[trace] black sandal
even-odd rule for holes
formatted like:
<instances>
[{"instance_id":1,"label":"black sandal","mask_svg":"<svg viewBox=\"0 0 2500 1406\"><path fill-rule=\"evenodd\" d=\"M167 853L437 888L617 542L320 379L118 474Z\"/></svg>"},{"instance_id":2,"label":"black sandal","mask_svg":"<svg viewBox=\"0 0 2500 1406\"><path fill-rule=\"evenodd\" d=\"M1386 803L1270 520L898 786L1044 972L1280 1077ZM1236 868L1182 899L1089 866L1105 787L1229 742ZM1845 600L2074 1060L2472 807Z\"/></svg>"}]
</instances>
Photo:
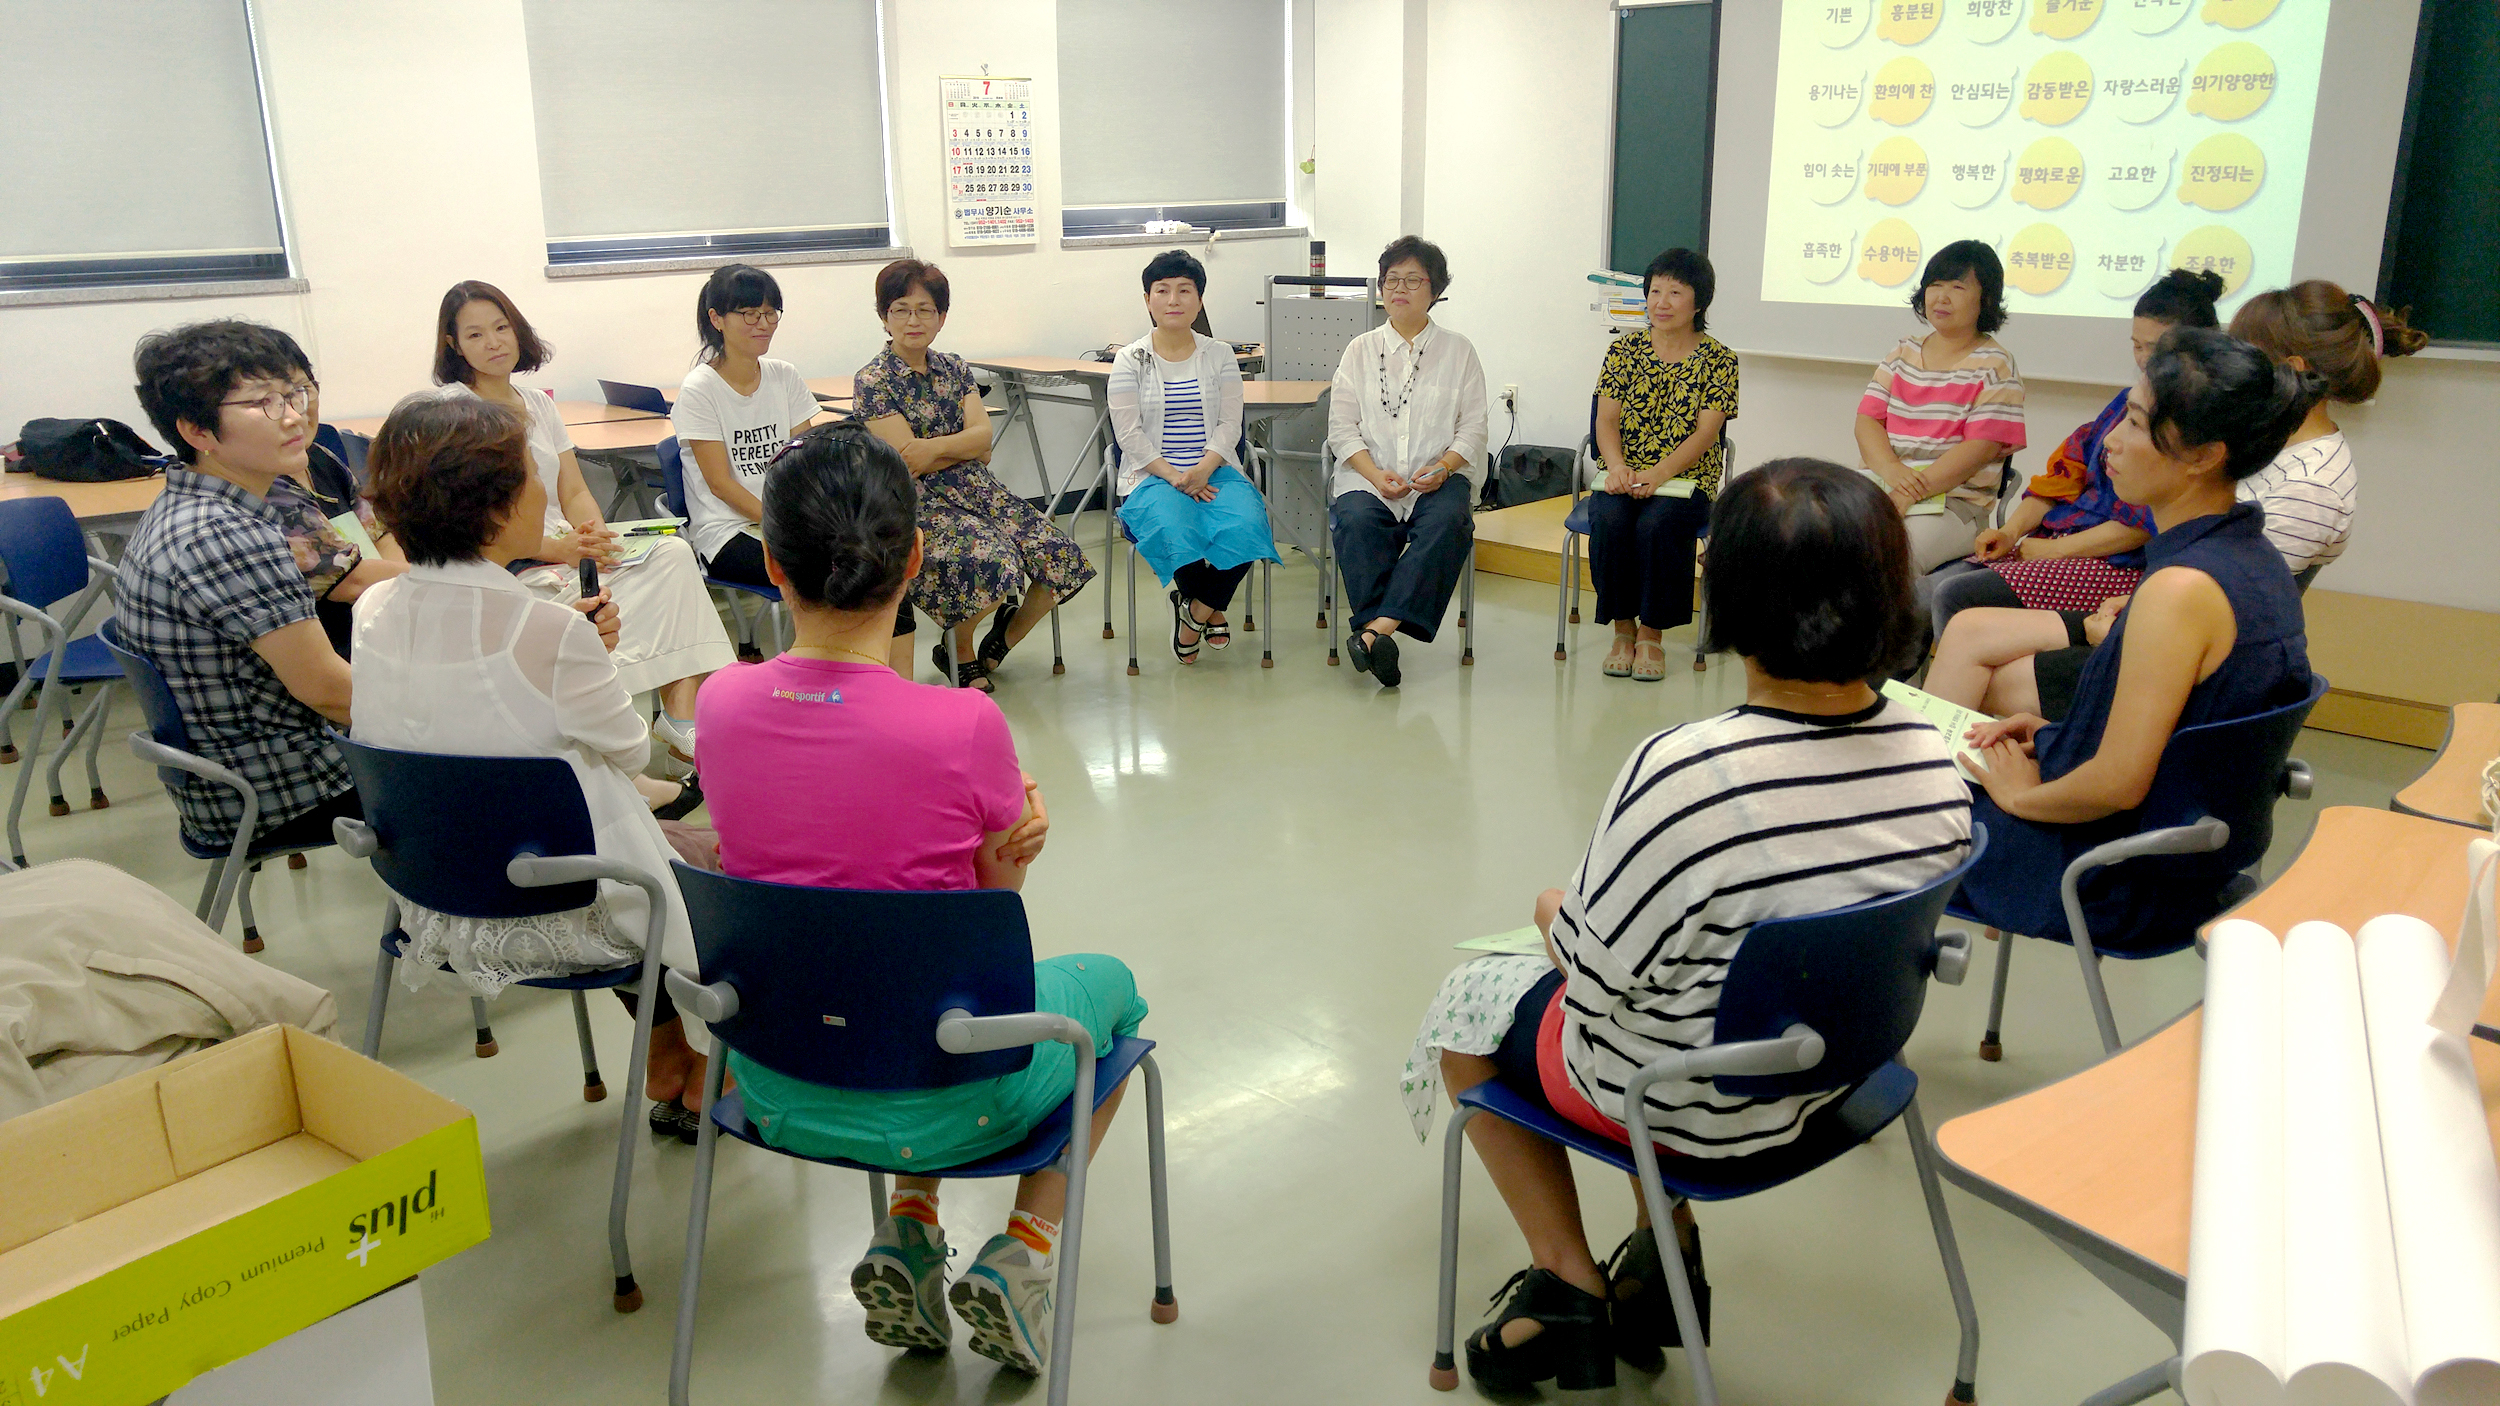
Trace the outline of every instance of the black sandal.
<instances>
[{"instance_id":1,"label":"black sandal","mask_svg":"<svg viewBox=\"0 0 2500 1406\"><path fill-rule=\"evenodd\" d=\"M1197 626L1202 636L1202 641L1208 649L1219 651L1228 648L1231 638L1228 621L1211 619L1202 626Z\"/></svg>"},{"instance_id":2,"label":"black sandal","mask_svg":"<svg viewBox=\"0 0 2500 1406\"><path fill-rule=\"evenodd\" d=\"M1174 612L1172 648L1178 662L1184 665L1194 664L1205 641L1207 629L1190 608L1192 603L1177 587L1167 593ZM1201 636L1198 641L1184 644L1180 636L1185 629Z\"/></svg>"},{"instance_id":3,"label":"black sandal","mask_svg":"<svg viewBox=\"0 0 2500 1406\"><path fill-rule=\"evenodd\" d=\"M1616 1355L1640 1371L1657 1371L1663 1366L1663 1350L1684 1346L1667 1287L1656 1235L1650 1227L1640 1227L1625 1238L1606 1263ZM1693 1251L1683 1257L1706 1347L1710 1339L1711 1291L1705 1276L1697 1231ZM1635 1291L1627 1295L1616 1292L1626 1284Z\"/></svg>"},{"instance_id":4,"label":"black sandal","mask_svg":"<svg viewBox=\"0 0 2500 1406\"><path fill-rule=\"evenodd\" d=\"M1007 640L1008 624L1020 610L1021 597L1008 597L997 609L991 626L979 645L975 656L988 670L995 671L1013 647Z\"/></svg>"},{"instance_id":5,"label":"black sandal","mask_svg":"<svg viewBox=\"0 0 2500 1406\"><path fill-rule=\"evenodd\" d=\"M995 693L995 688L990 679L988 666L977 656L956 665L953 672L954 687L976 689L985 693ZM947 652L943 644L932 647L931 659L943 678L947 674Z\"/></svg>"},{"instance_id":6,"label":"black sandal","mask_svg":"<svg viewBox=\"0 0 2500 1406\"><path fill-rule=\"evenodd\" d=\"M688 1108L681 1102L673 1100L666 1102L654 1102L648 1116L649 1127L654 1134L674 1138L687 1145L694 1145L698 1139L702 1115Z\"/></svg>"},{"instance_id":7,"label":"black sandal","mask_svg":"<svg viewBox=\"0 0 2500 1406\"><path fill-rule=\"evenodd\" d=\"M1355 632L1348 642L1348 652L1356 671L1371 673L1384 689L1398 687L1402 676L1399 668L1398 649L1394 633L1384 635L1365 629Z\"/></svg>"},{"instance_id":8,"label":"black sandal","mask_svg":"<svg viewBox=\"0 0 2500 1406\"><path fill-rule=\"evenodd\" d=\"M704 796L696 774L690 773L682 780L680 793L670 801L654 809L652 813L657 820L678 821L704 804Z\"/></svg>"},{"instance_id":9,"label":"black sandal","mask_svg":"<svg viewBox=\"0 0 2500 1406\"><path fill-rule=\"evenodd\" d=\"M1574 1391L1613 1387L1616 1377L1606 1301L1538 1267L1517 1272L1492 1298L1497 1305L1510 1294L1497 1319L1469 1336L1465 1344L1469 1373L1482 1388L1497 1391L1519 1391L1551 1378L1561 1390ZM1505 1346L1500 1335L1504 1324L1523 1317L1541 1324L1541 1332L1516 1346Z\"/></svg>"}]
</instances>

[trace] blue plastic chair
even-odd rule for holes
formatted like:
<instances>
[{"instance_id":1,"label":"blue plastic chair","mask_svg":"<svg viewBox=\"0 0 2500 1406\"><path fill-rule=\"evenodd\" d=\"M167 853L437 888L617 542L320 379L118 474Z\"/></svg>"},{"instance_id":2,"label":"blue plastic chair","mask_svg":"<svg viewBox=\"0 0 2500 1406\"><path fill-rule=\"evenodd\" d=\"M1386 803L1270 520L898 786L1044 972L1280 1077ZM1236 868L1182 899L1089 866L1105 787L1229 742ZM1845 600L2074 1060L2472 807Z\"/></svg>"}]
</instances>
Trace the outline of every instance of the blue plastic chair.
<instances>
[{"instance_id":1,"label":"blue plastic chair","mask_svg":"<svg viewBox=\"0 0 2500 1406\"><path fill-rule=\"evenodd\" d=\"M9 726L22 701L37 684L42 684L29 741L11 798L6 824L11 860L21 869L28 863L20 824L36 761L43 750L44 719L57 716L67 736L47 770L52 815L69 814L61 783L62 766L84 740L92 810L110 805L101 785L98 758L104 717L121 671L97 637L73 638L116 574L111 564L89 555L74 513L62 498L40 497L0 502L0 588L0 613L13 633L18 620L34 625L41 639L39 655L20 670L16 684L0 702L0 763L19 760ZM64 688L94 689L73 725ZM64 598L72 602L59 616L50 612Z\"/></svg>"},{"instance_id":2,"label":"blue plastic chair","mask_svg":"<svg viewBox=\"0 0 2500 1406\"><path fill-rule=\"evenodd\" d=\"M300 854L331 845L329 840L290 845L252 842L258 828L259 804L256 792L240 774L193 752L175 697L153 662L129 649L121 637L117 620L107 620L97 633L139 703L148 731L129 734L129 748L139 759L155 766L169 792L181 787L184 772L230 788L242 798L243 814L231 842L223 847L200 842L185 828L178 829L180 842L188 855L211 862L195 912L211 929L221 931L230 901L239 904L243 926L242 951L255 954L264 949L252 907L251 882L266 859Z\"/></svg>"},{"instance_id":3,"label":"blue plastic chair","mask_svg":"<svg viewBox=\"0 0 2500 1406\"><path fill-rule=\"evenodd\" d=\"M523 980L519 985L570 992L583 1067L585 1102L605 1099L584 992L632 986L638 997L609 1214L615 1311L632 1312L643 1306L625 1235L634 1145L667 917L663 880L629 865L596 856L592 821L572 768L560 758L438 755L359 743L334 732L331 737L354 773L366 820L336 819L333 830L342 851L370 861L389 894L363 1042L363 1054L378 1059L394 964L409 941L400 924L400 901L466 918L514 918L565 912L599 902L598 879L633 885L644 892L649 906L640 962L580 974ZM479 1058L498 1052L482 999L471 997Z\"/></svg>"},{"instance_id":4,"label":"blue plastic chair","mask_svg":"<svg viewBox=\"0 0 2500 1406\"><path fill-rule=\"evenodd\" d=\"M1765 921L1751 928L1727 969L1710 1045L1651 1061L1628 1081L1623 1111L1631 1145L1600 1138L1537 1107L1496 1080L1461 1093L1445 1136L1437 1338L1431 1385L1446 1391L1458 1386L1454 1355L1459 1211L1466 1123L1488 1113L1639 1178L1650 1221L1666 1247L1674 1203L1734 1199L1783 1185L1866 1143L1897 1118L1903 1119L1962 1333L1951 1403L1973 1402L1979 1331L1975 1309L1940 1185L1932 1140L1915 1100L1917 1076L1897 1059L1921 1015L1928 978L1959 985L1968 968L1968 935L1936 931L1954 888L1985 851L1988 835L1978 826L1967 857L1953 871L1917 890L1820 914ZM1656 1083L1703 1079L1723 1096L1768 1098L1851 1090L1809 1116L1796 1140L1746 1157L1657 1157L1649 1131L1645 1092ZM1668 1252L1665 1279L1701 1406L1715 1406L1717 1397L1695 1301L1679 1255Z\"/></svg>"},{"instance_id":5,"label":"blue plastic chair","mask_svg":"<svg viewBox=\"0 0 2500 1406\"><path fill-rule=\"evenodd\" d=\"M1592 467L1601 475L1604 471L1594 436L1599 397L1591 396L1590 423L1582 445L1582 463L1575 467L1572 484L1572 504L1564 521L1563 559L1558 583L1557 636L1553 659L1567 660L1565 623L1580 624L1582 542L1588 537L1591 525L1586 482ZM1692 669L1700 673L1708 668L1708 656L1702 645L1707 633L1707 599L1701 601L1695 612ZM1733 464L1735 450L1722 428L1723 462ZM1697 533L1697 542L1707 542L1707 523Z\"/></svg>"},{"instance_id":6,"label":"blue plastic chair","mask_svg":"<svg viewBox=\"0 0 2500 1406\"><path fill-rule=\"evenodd\" d=\"M706 1074L706 1116L699 1133L670 1386L672 1406L688 1404L693 1339L717 1138L721 1134L788 1157L868 1172L872 1222L886 1217L888 1173L980 1179L1021 1176L1061 1167L1069 1177L1048 1368L1048 1406L1063 1406L1067 1398L1085 1204L1086 1166L1094 1110L1135 1068L1144 1070L1155 1276L1154 1322L1178 1318L1170 1271L1162 1085L1149 1040L1129 1037L1098 1053L1083 1026L1068 1017L1035 1012L1031 940L1019 895L1003 890L916 893L820 889L730 878L675 865L706 983L672 969L667 986L678 1005L707 1023L717 1045ZM994 1078L1029 1066L1033 1044L1068 1043L1076 1052L1075 1092L1020 1143L980 1162L955 1166L893 1166L806 1157L769 1146L746 1117L740 1094L723 1092L727 1050L809 1083L857 1091L939 1088Z\"/></svg>"},{"instance_id":7,"label":"blue plastic chair","mask_svg":"<svg viewBox=\"0 0 2500 1406\"><path fill-rule=\"evenodd\" d=\"M1106 511L1122 542L1128 543L1128 611L1131 642L1127 667L1128 676L1139 675L1137 605L1138 556L1134 534L1118 515L1124 496L1118 490L1122 452L1115 436L1109 442L1108 467L1100 482L1105 494ZM1264 456L1255 457L1245 429L1236 449L1236 457L1264 499L1268 493ZM1262 596L1259 615L1272 615L1272 562L1261 560L1258 564ZM1262 645L1261 668L1273 668L1272 638L1256 619L1245 618L1245 629L1259 631ZM1105 590L1105 639L1112 636L1109 594ZM1054 673L1064 672L1064 665L1055 659Z\"/></svg>"},{"instance_id":8,"label":"blue plastic chair","mask_svg":"<svg viewBox=\"0 0 2500 1406\"><path fill-rule=\"evenodd\" d=\"M2195 944L2199 928L2256 892L2255 869L2271 844L2274 805L2279 795L2305 800L2312 792L2309 766L2289 756L2307 716L2330 685L2315 673L2307 697L2266 713L2178 730L2165 748L2135 834L2094 847L2068 864L2058 882L2068 931L2024 935L2073 945L2104 1050L2114 1054L2122 1045L2099 968L2102 957L2137 960L2166 956ZM2160 885L2176 893L2164 907L2165 927L2116 947L2095 941L2086 922L2079 886L2094 871L2133 861L2152 872L2130 871L2135 883ZM1987 932L1998 944L1986 1032L1979 1047L1983 1061L2001 1060L2001 1022L2014 936L1989 926ZM1985 918L1957 902L1951 915L1984 926Z\"/></svg>"},{"instance_id":9,"label":"blue plastic chair","mask_svg":"<svg viewBox=\"0 0 2500 1406\"><path fill-rule=\"evenodd\" d=\"M753 584L705 575L706 586L724 592L741 642L752 643L752 633L741 597L752 596L764 602L775 626L775 649L786 648L786 633L782 627L783 600L779 589L768 584ZM655 446L662 475L661 505L664 512L682 519L689 517L685 495L683 454L678 439L672 435Z\"/></svg>"},{"instance_id":10,"label":"blue plastic chair","mask_svg":"<svg viewBox=\"0 0 2500 1406\"><path fill-rule=\"evenodd\" d=\"M371 444L371 437L360 433L345 431L330 423L321 423L315 431L315 443L328 450L347 468L357 484L363 486L367 478L366 468Z\"/></svg>"}]
</instances>

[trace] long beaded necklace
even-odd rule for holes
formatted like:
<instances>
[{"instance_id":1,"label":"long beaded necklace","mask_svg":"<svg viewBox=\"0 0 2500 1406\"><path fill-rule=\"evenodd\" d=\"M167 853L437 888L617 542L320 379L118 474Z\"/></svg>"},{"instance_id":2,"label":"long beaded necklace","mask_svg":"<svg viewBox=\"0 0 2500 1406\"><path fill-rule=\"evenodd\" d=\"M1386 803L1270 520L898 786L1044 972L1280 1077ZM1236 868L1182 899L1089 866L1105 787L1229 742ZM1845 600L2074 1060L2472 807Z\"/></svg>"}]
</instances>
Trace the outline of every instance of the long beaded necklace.
<instances>
[{"instance_id":1,"label":"long beaded necklace","mask_svg":"<svg viewBox=\"0 0 2500 1406\"><path fill-rule=\"evenodd\" d=\"M1377 373L1381 399L1393 420L1398 419L1417 385L1423 352L1420 348L1415 348L1410 366L1394 403L1390 403L1389 379L1386 369L1386 346L1377 351Z\"/></svg>"}]
</instances>

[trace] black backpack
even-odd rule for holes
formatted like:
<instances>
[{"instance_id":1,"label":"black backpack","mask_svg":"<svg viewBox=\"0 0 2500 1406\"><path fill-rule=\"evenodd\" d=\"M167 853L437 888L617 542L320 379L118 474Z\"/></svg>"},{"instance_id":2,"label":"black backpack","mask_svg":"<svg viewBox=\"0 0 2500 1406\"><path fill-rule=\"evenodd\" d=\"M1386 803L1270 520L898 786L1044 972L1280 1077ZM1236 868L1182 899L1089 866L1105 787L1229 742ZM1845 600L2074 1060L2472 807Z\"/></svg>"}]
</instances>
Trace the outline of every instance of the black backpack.
<instances>
[{"instance_id":1,"label":"black backpack","mask_svg":"<svg viewBox=\"0 0 2500 1406\"><path fill-rule=\"evenodd\" d=\"M109 419L74 420L42 418L25 422L17 445L27 470L43 478L69 482L105 482L147 477L161 471L168 459L124 423Z\"/></svg>"},{"instance_id":2,"label":"black backpack","mask_svg":"<svg viewBox=\"0 0 2500 1406\"><path fill-rule=\"evenodd\" d=\"M1554 446L1512 445L1502 450L1482 493L1481 508L1488 510L1515 506L1570 494L1578 456L1571 450Z\"/></svg>"}]
</instances>

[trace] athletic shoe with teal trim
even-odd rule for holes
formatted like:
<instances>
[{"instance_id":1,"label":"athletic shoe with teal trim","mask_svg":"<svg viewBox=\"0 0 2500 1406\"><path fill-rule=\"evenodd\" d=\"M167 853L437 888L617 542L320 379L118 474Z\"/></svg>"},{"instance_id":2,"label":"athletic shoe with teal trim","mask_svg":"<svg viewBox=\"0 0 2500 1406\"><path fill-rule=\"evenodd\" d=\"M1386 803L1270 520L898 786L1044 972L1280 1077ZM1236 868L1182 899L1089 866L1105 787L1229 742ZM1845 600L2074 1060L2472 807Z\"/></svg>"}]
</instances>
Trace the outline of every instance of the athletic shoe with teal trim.
<instances>
[{"instance_id":1,"label":"athletic shoe with teal trim","mask_svg":"<svg viewBox=\"0 0 2500 1406\"><path fill-rule=\"evenodd\" d=\"M951 1341L951 1322L946 1311L946 1267L949 1253L942 1230L914 1219L889 1215L881 1222L867 1252L850 1277L853 1292L866 1311L864 1331L871 1340L890 1347L946 1351Z\"/></svg>"},{"instance_id":2,"label":"athletic shoe with teal trim","mask_svg":"<svg viewBox=\"0 0 2500 1406\"><path fill-rule=\"evenodd\" d=\"M1055 1264L1036 1261L1028 1245L1002 1233L987 1241L969 1271L953 1285L947 1297L973 1334L968 1345L978 1353L1026 1375L1041 1376L1046 1370L1054 1300Z\"/></svg>"}]
</instances>

